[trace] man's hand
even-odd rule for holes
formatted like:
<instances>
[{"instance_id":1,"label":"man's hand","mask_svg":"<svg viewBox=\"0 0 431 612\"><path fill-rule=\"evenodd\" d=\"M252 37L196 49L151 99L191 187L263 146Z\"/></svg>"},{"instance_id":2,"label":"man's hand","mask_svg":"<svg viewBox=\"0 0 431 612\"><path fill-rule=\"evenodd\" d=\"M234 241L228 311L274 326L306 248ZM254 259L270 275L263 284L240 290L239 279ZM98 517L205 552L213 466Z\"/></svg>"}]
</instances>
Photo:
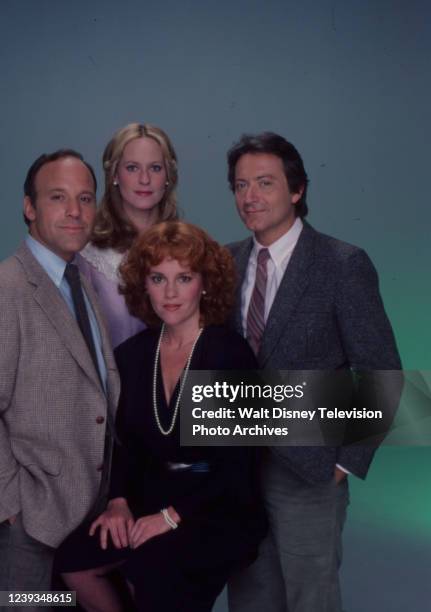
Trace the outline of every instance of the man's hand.
<instances>
[{"instance_id":1,"label":"man's hand","mask_svg":"<svg viewBox=\"0 0 431 612\"><path fill-rule=\"evenodd\" d=\"M137 520L131 530L129 539L131 548L137 548L145 542L152 538L167 532L172 529L165 520L161 512L159 513L142 517ZM168 509L169 516L178 524L181 520L174 508L171 505Z\"/></svg>"},{"instance_id":2,"label":"man's hand","mask_svg":"<svg viewBox=\"0 0 431 612\"><path fill-rule=\"evenodd\" d=\"M115 498L109 502L107 508L90 526L89 535L92 537L100 526L100 542L101 548L105 550L108 544L108 534L110 535L114 545L117 549L124 548L130 545L130 537L131 531L134 525L134 518L127 503L126 499L122 498Z\"/></svg>"},{"instance_id":3,"label":"man's hand","mask_svg":"<svg viewBox=\"0 0 431 612\"><path fill-rule=\"evenodd\" d=\"M335 481L337 485L343 480L347 477L347 473L337 467L335 467L335 472L334 477L335 475Z\"/></svg>"}]
</instances>

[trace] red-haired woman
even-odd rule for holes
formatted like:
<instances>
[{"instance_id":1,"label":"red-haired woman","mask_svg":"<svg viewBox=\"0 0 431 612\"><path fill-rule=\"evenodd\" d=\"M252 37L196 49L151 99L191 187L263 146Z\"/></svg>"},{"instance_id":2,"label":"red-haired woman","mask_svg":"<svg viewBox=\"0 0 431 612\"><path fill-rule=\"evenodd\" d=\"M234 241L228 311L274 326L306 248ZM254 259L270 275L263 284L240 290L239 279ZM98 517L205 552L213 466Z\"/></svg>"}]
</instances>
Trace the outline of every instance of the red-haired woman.
<instances>
[{"instance_id":1,"label":"red-haired woman","mask_svg":"<svg viewBox=\"0 0 431 612\"><path fill-rule=\"evenodd\" d=\"M145 321L150 327L122 344L116 351L122 386L118 423L119 446L115 457L110 500L106 509L91 525L90 533L94 535L94 551L77 547L73 537L63 547L60 559L66 584L77 592L78 600L87 611L117 612L123 609L104 574L117 563L131 586L138 610L147 612L166 611L209 612L233 569L253 559L264 528L254 477L253 454L248 447L180 447L178 415L183 387L189 370L236 370L257 368L254 356L245 339L221 325L226 320L233 301L235 283L233 262L228 251L195 226L170 220L154 226L135 242L121 268L122 290L131 313Z\"/></svg>"}]
</instances>

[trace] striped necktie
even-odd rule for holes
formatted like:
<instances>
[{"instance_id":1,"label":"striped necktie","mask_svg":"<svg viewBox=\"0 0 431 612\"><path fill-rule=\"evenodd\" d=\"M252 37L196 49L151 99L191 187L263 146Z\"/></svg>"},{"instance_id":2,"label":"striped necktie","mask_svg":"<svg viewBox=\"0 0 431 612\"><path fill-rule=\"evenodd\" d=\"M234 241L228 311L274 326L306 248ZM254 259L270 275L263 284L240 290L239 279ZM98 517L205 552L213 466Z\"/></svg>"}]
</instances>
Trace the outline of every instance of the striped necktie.
<instances>
[{"instance_id":1,"label":"striped necktie","mask_svg":"<svg viewBox=\"0 0 431 612\"><path fill-rule=\"evenodd\" d=\"M247 338L250 345L256 355L258 354L265 325L265 300L267 281L267 262L270 257L268 248L262 248L259 252L257 258L257 265L255 283L251 297L247 317Z\"/></svg>"}]
</instances>

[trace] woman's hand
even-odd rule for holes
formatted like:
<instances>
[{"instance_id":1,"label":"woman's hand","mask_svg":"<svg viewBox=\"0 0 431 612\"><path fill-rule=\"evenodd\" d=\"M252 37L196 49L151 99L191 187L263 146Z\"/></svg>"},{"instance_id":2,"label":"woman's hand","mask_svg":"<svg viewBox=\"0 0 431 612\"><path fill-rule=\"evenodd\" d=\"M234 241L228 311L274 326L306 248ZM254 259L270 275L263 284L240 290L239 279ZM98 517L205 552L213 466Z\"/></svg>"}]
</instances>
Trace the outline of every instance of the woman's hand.
<instances>
[{"instance_id":1,"label":"woman's hand","mask_svg":"<svg viewBox=\"0 0 431 612\"><path fill-rule=\"evenodd\" d=\"M137 519L129 534L129 541L131 548L137 548L145 542L152 538L167 532L172 529L165 520L161 512L160 513L144 516L138 519ZM168 509L169 516L178 524L180 523L180 517L171 505Z\"/></svg>"},{"instance_id":2,"label":"woman's hand","mask_svg":"<svg viewBox=\"0 0 431 612\"><path fill-rule=\"evenodd\" d=\"M125 498L114 498L108 503L107 508L91 525L88 535L93 536L100 526L100 544L102 549L106 550L108 542L108 533L110 534L113 544L118 549L126 547L130 545L130 534L135 522L132 514Z\"/></svg>"}]
</instances>

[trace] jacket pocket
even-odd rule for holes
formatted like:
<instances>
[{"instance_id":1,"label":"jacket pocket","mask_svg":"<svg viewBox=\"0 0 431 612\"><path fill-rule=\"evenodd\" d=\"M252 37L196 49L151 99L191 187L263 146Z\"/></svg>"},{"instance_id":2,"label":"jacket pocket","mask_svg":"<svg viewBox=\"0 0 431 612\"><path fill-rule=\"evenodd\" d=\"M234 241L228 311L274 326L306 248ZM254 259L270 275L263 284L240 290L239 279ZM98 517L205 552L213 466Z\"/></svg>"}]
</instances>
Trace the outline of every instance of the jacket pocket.
<instances>
[{"instance_id":1,"label":"jacket pocket","mask_svg":"<svg viewBox=\"0 0 431 612\"><path fill-rule=\"evenodd\" d=\"M50 475L57 476L61 473L62 463L60 452L45 445L39 441L36 443L27 439L15 438L11 438L11 443L12 451L18 463L33 473L37 468Z\"/></svg>"},{"instance_id":2,"label":"jacket pocket","mask_svg":"<svg viewBox=\"0 0 431 612\"><path fill-rule=\"evenodd\" d=\"M324 312L301 312L291 325L288 332L286 344L288 348L291 361L308 361L319 360L326 357L328 353L329 339L329 332L332 332L333 322L330 313Z\"/></svg>"}]
</instances>

